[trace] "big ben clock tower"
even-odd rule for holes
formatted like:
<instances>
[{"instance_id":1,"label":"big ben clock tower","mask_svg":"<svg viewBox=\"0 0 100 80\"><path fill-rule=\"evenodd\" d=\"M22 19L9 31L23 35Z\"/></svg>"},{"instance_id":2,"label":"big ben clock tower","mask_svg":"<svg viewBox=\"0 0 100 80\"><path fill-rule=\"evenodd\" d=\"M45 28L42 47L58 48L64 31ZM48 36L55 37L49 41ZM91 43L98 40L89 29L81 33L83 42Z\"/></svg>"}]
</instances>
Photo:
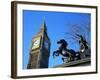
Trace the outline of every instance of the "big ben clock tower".
<instances>
[{"instance_id":1,"label":"big ben clock tower","mask_svg":"<svg viewBox=\"0 0 100 80\"><path fill-rule=\"evenodd\" d=\"M49 59L50 51L50 43L51 45L50 40L47 34L47 30L45 22L43 22L41 26L40 30L37 34L37 35L34 36L32 40L32 45L31 46L29 58L29 62L27 66L27 69L42 68L48 68Z\"/></svg>"}]
</instances>

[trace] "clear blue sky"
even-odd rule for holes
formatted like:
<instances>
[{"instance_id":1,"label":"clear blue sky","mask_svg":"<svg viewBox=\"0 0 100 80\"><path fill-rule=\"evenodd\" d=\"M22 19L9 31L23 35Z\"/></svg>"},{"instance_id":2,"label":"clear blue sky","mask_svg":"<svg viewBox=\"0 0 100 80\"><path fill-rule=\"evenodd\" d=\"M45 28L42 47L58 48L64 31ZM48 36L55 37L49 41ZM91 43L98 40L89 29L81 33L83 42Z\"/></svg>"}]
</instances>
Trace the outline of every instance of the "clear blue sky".
<instances>
[{"instance_id":1,"label":"clear blue sky","mask_svg":"<svg viewBox=\"0 0 100 80\"><path fill-rule=\"evenodd\" d=\"M90 19L91 15L86 13L79 13L63 12L57 12L41 11L25 10L23 10L23 68L24 70L27 66L29 58L29 53L30 49L31 41L35 34L36 35L40 29L41 26L44 20L45 20L47 28L48 35L51 41L50 57L49 62L49 67L53 67L54 66L62 63L61 56L60 57L56 57L54 60L52 56L53 51L55 51L58 47L57 43L56 42L61 39L66 39L67 42L68 40L69 46L68 44L68 48L75 49L73 50L78 51L79 49L79 47L77 43L75 44L71 44L71 41L70 40L65 38L65 36L69 36L64 34L65 32L69 32L68 31L71 27L70 28L70 24L78 24L83 27L89 23L90 21Z\"/></svg>"}]
</instances>

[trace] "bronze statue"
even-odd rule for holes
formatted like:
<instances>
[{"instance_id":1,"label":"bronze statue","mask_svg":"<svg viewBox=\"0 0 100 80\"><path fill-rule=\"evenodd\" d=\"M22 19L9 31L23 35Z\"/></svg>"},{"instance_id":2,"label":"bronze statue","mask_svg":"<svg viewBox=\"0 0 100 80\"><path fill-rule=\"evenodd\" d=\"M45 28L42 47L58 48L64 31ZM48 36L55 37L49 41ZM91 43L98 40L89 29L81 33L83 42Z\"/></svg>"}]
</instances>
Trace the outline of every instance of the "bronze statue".
<instances>
[{"instance_id":1,"label":"bronze statue","mask_svg":"<svg viewBox=\"0 0 100 80\"><path fill-rule=\"evenodd\" d=\"M83 52L88 49L88 44L86 40L82 35L76 34L79 38L80 51L81 52Z\"/></svg>"},{"instance_id":2,"label":"bronze statue","mask_svg":"<svg viewBox=\"0 0 100 80\"><path fill-rule=\"evenodd\" d=\"M62 39L56 43L61 45L59 46L61 47L57 48L59 49L53 52L53 56L59 56L60 53L63 57L62 58L63 62L68 62L80 59L80 55L79 52L75 52L75 51L71 49L67 49L68 43L63 39Z\"/></svg>"}]
</instances>

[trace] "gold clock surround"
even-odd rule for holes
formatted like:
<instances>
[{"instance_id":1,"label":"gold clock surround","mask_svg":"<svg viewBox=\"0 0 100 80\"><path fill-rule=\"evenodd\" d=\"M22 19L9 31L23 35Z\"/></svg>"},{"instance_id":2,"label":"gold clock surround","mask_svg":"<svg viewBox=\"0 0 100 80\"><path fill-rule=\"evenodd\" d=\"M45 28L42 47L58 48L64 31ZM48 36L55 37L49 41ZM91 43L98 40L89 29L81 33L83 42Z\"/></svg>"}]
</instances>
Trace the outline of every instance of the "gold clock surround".
<instances>
[{"instance_id":1,"label":"gold clock surround","mask_svg":"<svg viewBox=\"0 0 100 80\"><path fill-rule=\"evenodd\" d=\"M32 45L32 50L36 49L40 47L40 43L41 37L39 36L37 37L32 40L33 44Z\"/></svg>"}]
</instances>

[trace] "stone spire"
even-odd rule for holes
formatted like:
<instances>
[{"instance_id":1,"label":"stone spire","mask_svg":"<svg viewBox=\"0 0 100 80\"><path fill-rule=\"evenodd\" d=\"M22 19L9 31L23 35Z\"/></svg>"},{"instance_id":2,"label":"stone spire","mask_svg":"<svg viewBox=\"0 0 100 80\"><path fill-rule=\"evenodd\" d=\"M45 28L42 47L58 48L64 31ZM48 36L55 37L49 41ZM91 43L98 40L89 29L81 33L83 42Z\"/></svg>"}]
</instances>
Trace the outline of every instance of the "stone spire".
<instances>
[{"instance_id":1,"label":"stone spire","mask_svg":"<svg viewBox=\"0 0 100 80\"><path fill-rule=\"evenodd\" d=\"M47 34L47 29L45 21L43 21L43 22L38 33L39 34L43 35L46 34Z\"/></svg>"},{"instance_id":2,"label":"stone spire","mask_svg":"<svg viewBox=\"0 0 100 80\"><path fill-rule=\"evenodd\" d=\"M40 30L46 31L47 30L45 21L44 20L41 26Z\"/></svg>"}]
</instances>

